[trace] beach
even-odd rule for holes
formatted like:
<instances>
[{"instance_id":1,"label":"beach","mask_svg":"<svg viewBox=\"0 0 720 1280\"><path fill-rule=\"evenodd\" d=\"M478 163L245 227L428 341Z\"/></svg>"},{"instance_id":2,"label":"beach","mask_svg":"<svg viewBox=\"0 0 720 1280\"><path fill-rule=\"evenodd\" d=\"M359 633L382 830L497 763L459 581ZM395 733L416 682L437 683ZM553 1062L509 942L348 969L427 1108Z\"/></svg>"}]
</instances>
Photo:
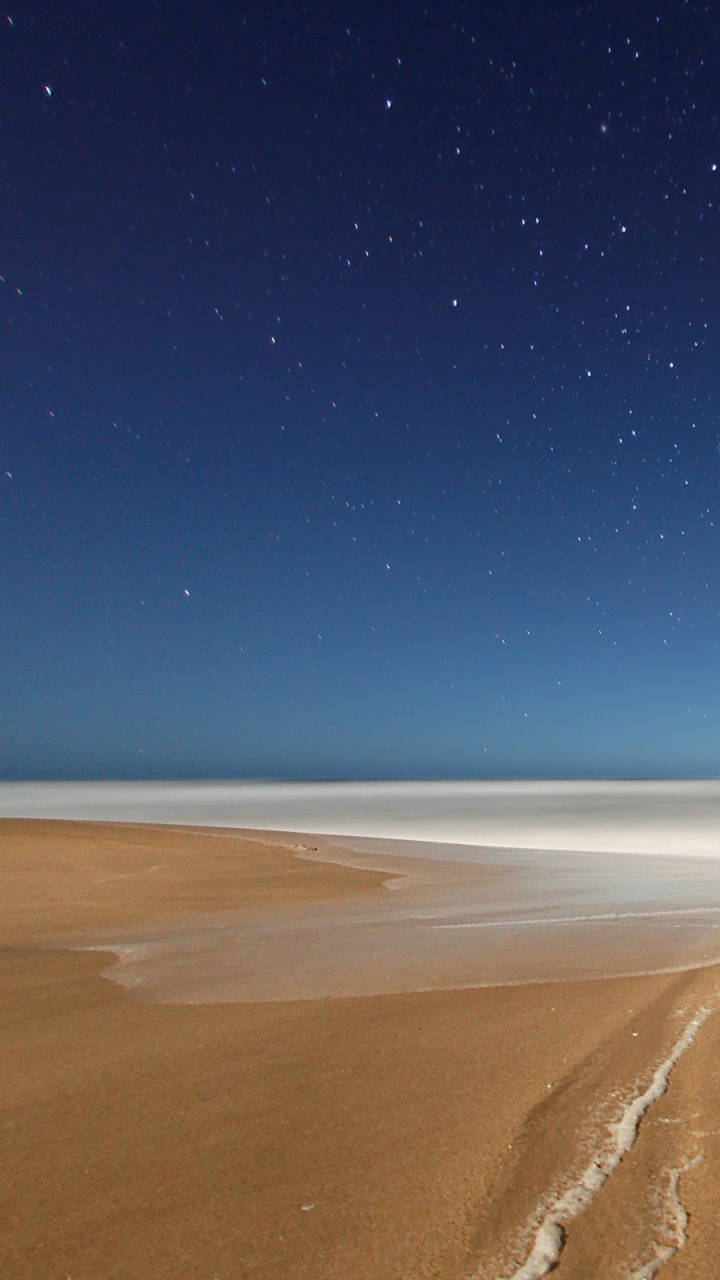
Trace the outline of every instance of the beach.
<instances>
[{"instance_id":1,"label":"beach","mask_svg":"<svg viewBox=\"0 0 720 1280\"><path fill-rule=\"evenodd\" d=\"M716 940L712 860L706 857L693 898L680 869L652 882L656 911L680 896L677 916L642 918L637 875L621 889L626 911L601 912L592 868L584 893L607 919L591 922L571 920L579 888L564 903L537 902L535 862L494 849L467 863L451 848L444 869L417 849L341 844L310 834L8 816L0 824L3 1033L5 1055L1 1182L6 1224L0 1244L0 1275L17 1280L148 1280L259 1280L268 1276L397 1280L524 1277L539 1236L591 1167L606 1170L579 1213L565 1213L555 1274L564 1277L713 1277L720 1243L715 1202L720 1168ZM336 976L313 990L342 934L361 938ZM531 971L498 986L498 974L514 953L529 949ZM248 967L255 956L247 990L229 982L228 967ZM463 935L463 946L427 945L431 927L439 937ZM660 969L667 944L673 971L626 973L629 965ZM318 937L330 947L314 964L302 959ZM565 879L563 859L542 880ZM249 928L253 947L236 951ZM457 914L471 895L471 919Z\"/></svg>"}]
</instances>

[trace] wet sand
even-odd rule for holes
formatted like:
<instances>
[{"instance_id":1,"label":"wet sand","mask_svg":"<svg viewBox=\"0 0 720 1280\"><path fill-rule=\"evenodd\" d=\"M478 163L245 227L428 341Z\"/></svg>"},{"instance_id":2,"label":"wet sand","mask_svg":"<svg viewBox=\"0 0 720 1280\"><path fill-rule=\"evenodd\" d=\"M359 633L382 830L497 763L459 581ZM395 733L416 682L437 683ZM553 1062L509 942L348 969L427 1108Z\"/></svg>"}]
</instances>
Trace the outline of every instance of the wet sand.
<instances>
[{"instance_id":1,"label":"wet sand","mask_svg":"<svg viewBox=\"0 0 720 1280\"><path fill-rule=\"evenodd\" d=\"M513 849L401 840L314 836L299 832L266 833L210 828L181 828L211 843L237 839L238 833L255 841L286 842L299 859L376 875L362 896L292 899L278 893L266 901L226 907L203 915L199 908L145 929L97 932L94 944L118 956L111 976L141 996L164 1002L203 1003L327 998L678 971L720 962L720 860L704 857L601 854L580 850Z\"/></svg>"},{"instance_id":2,"label":"wet sand","mask_svg":"<svg viewBox=\"0 0 720 1280\"><path fill-rule=\"evenodd\" d=\"M544 1214L608 1147L611 1125L648 1086L699 1009L712 1010L720 991L716 968L642 976L542 982L542 947L534 959L536 981L515 986L296 999L169 1003L140 982L134 989L100 975L123 969L112 956L70 948L175 939L185 931L224 929L230 916L312 918L312 912L367 914L403 893L396 870L342 865L353 851L319 863L270 839L176 829L8 819L0 824L2 980L3 1118L0 1175L5 1222L0 1242L0 1275L13 1280L154 1280L264 1280L272 1276L321 1280L407 1280L513 1276L524 1266ZM651 1276L654 1259L666 1259L662 1276L714 1278L720 1249L716 1202L720 1163L719 1013L710 1012L639 1123L637 1138L582 1214L570 1222L556 1274L563 1277ZM488 909L500 910L527 880L527 870L488 859L469 876ZM443 911L457 907L450 874ZM450 858L459 887L468 867Z\"/></svg>"}]
</instances>

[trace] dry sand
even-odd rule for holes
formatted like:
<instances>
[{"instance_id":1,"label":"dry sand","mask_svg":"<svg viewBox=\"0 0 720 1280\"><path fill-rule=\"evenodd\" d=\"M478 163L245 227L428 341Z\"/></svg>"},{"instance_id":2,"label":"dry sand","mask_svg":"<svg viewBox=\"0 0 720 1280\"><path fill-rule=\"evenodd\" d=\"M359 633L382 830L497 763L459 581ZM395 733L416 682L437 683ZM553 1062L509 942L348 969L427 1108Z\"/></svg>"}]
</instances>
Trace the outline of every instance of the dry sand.
<instances>
[{"instance_id":1,"label":"dry sand","mask_svg":"<svg viewBox=\"0 0 720 1280\"><path fill-rule=\"evenodd\" d=\"M3 1028L0 1276L5 1280L409 1280L510 1277L525 1263L541 1216L607 1146L610 1125L648 1085L697 1010L712 1007L720 991L720 976L714 968L671 975L319 1000L192 1005L153 1003L100 976L113 957L68 949L85 941L171 930L190 916L316 901L356 902L377 897L386 874L301 859L285 846L176 829L8 819L0 824L0 920ZM720 1010L708 1016L639 1125L637 1140L580 1217L570 1222L557 1277L651 1277L665 1258L661 1276L710 1280L720 1274L720 1232L716 1204L720 1175Z\"/></svg>"}]
</instances>

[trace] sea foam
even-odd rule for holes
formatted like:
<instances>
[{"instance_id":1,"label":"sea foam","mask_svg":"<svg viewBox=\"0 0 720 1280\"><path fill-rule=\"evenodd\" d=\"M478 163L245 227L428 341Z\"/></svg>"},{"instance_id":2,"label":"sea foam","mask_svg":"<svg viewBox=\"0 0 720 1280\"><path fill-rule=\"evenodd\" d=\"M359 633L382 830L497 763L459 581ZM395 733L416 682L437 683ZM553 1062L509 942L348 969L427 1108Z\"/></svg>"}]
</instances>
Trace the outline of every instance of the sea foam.
<instances>
[{"instance_id":1,"label":"sea foam","mask_svg":"<svg viewBox=\"0 0 720 1280\"><path fill-rule=\"evenodd\" d=\"M668 1055L657 1067L646 1089L627 1103L618 1120L608 1126L609 1140L601 1154L589 1164L576 1181L545 1211L536 1230L532 1249L525 1263L504 1280L541 1280L557 1266L571 1224L590 1204L599 1190L636 1141L641 1121L647 1111L666 1091L671 1073L678 1060L692 1042L699 1028L712 1011L703 1006L690 1020ZM680 1205L674 1247L668 1246L675 1253L684 1241L685 1226ZM636 1280L646 1280L658 1270L654 1260L636 1276ZM677 1178L672 1188L677 1199ZM480 1280L479 1273L473 1280ZM664 1255L658 1250L658 1258Z\"/></svg>"}]
</instances>

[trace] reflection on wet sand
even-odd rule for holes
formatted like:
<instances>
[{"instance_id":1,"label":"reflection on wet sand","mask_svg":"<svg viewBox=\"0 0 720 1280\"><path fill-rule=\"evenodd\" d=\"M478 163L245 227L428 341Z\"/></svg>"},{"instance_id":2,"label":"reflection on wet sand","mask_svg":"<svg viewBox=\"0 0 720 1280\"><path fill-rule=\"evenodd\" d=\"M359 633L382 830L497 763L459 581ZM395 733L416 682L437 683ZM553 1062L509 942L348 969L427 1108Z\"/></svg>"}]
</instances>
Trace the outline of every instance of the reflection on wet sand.
<instances>
[{"instance_id":1,"label":"reflection on wet sand","mask_svg":"<svg viewBox=\"0 0 720 1280\"><path fill-rule=\"evenodd\" d=\"M169 1002L201 1003L303 999L659 972L700 966L720 960L720 865L714 859L499 848L341 837L334 841L321 837L266 833L265 839L290 844L300 857L381 871L388 879L361 901L307 902L212 914L130 936L97 938L96 946L115 951L120 961L106 975L148 998Z\"/></svg>"}]
</instances>

